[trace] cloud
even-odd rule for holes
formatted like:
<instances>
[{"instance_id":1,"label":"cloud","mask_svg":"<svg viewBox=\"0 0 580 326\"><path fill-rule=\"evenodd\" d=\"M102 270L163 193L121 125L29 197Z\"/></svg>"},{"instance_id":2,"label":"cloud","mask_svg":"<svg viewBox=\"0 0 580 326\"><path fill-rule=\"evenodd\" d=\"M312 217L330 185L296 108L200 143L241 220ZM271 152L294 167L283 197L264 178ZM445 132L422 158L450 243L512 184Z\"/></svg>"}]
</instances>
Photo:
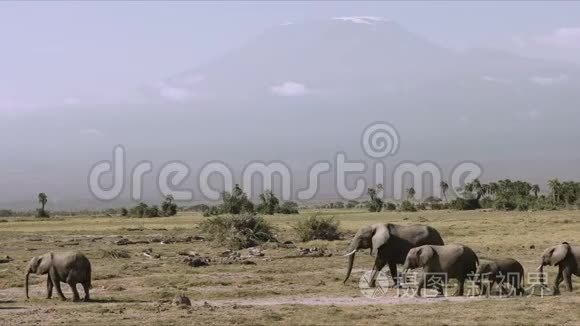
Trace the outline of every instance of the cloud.
<instances>
[{"instance_id":1,"label":"cloud","mask_svg":"<svg viewBox=\"0 0 580 326\"><path fill-rule=\"evenodd\" d=\"M381 17L369 16L351 16L349 17L335 17L331 18L334 20L338 20L360 24L372 25L376 22L382 22L389 21L386 19Z\"/></svg>"},{"instance_id":2,"label":"cloud","mask_svg":"<svg viewBox=\"0 0 580 326\"><path fill-rule=\"evenodd\" d=\"M309 93L308 89L302 84L290 81L288 81L280 85L276 85L271 87L270 89L273 94L280 96L303 96Z\"/></svg>"},{"instance_id":3,"label":"cloud","mask_svg":"<svg viewBox=\"0 0 580 326\"><path fill-rule=\"evenodd\" d=\"M79 133L84 136L101 136L104 134L99 130L91 128L86 128L88 129L81 129Z\"/></svg>"},{"instance_id":4,"label":"cloud","mask_svg":"<svg viewBox=\"0 0 580 326\"><path fill-rule=\"evenodd\" d=\"M179 87L172 86L162 83L158 87L159 95L163 98L170 101L181 102L185 101L195 96L195 93L188 89Z\"/></svg>"},{"instance_id":5,"label":"cloud","mask_svg":"<svg viewBox=\"0 0 580 326\"><path fill-rule=\"evenodd\" d=\"M484 81L493 83L504 84L510 84L513 82L510 80L505 78L489 76L483 76L480 78Z\"/></svg>"},{"instance_id":6,"label":"cloud","mask_svg":"<svg viewBox=\"0 0 580 326\"><path fill-rule=\"evenodd\" d=\"M563 74L559 74L561 75L553 77L547 76L534 76L530 78L530 81L538 85L545 86L550 86L561 83L565 83L568 79L567 75Z\"/></svg>"},{"instance_id":7,"label":"cloud","mask_svg":"<svg viewBox=\"0 0 580 326\"><path fill-rule=\"evenodd\" d=\"M536 42L541 45L558 47L570 49L571 48L580 48L580 27L567 27L557 29L546 35L543 35L536 38Z\"/></svg>"}]
</instances>

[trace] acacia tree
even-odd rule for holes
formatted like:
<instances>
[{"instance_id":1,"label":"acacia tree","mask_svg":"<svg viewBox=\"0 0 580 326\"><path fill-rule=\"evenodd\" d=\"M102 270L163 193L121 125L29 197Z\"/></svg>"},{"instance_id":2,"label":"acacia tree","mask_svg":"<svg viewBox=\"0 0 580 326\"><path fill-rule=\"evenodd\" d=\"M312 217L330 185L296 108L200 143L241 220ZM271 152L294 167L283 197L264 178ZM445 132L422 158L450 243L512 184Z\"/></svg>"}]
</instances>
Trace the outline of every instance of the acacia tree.
<instances>
[{"instance_id":1,"label":"acacia tree","mask_svg":"<svg viewBox=\"0 0 580 326\"><path fill-rule=\"evenodd\" d=\"M39 193L38 196L38 200L41 205L41 207L38 211L37 217L49 217L49 214L46 212L45 207L47 203L48 199L47 195L44 193Z\"/></svg>"},{"instance_id":2,"label":"acacia tree","mask_svg":"<svg viewBox=\"0 0 580 326\"><path fill-rule=\"evenodd\" d=\"M413 200L416 194L416 192L414 188L415 187L411 187L409 188L408 188L406 192L407 192L407 199L409 200Z\"/></svg>"},{"instance_id":3,"label":"acacia tree","mask_svg":"<svg viewBox=\"0 0 580 326\"><path fill-rule=\"evenodd\" d=\"M536 199L538 198L538 193L540 192L540 188L539 185L535 184L531 187L531 191L533 192Z\"/></svg>"},{"instance_id":4,"label":"acacia tree","mask_svg":"<svg viewBox=\"0 0 580 326\"><path fill-rule=\"evenodd\" d=\"M383 191L383 186L382 184L378 184L375 188L368 188L367 193L369 195L370 199L368 203L368 208L370 212L379 212L382 210L384 203L383 199L378 195Z\"/></svg>"}]
</instances>

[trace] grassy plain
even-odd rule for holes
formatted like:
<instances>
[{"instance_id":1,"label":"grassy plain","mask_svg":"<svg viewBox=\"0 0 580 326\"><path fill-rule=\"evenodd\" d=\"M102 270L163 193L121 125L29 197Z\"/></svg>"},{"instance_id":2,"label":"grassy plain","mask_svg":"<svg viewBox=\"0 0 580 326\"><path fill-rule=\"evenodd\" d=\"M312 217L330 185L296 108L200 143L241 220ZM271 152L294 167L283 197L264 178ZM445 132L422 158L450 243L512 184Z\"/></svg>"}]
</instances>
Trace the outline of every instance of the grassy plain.
<instances>
[{"instance_id":1,"label":"grassy plain","mask_svg":"<svg viewBox=\"0 0 580 326\"><path fill-rule=\"evenodd\" d=\"M265 256L251 259L256 265L210 263L207 267L192 268L181 262L179 251L190 250L211 258L218 257L225 249L204 241L168 243L142 243L119 246L113 243L121 236L133 241L149 241L155 238L180 238L201 235L197 225L205 218L196 214L187 214L169 218L153 218L149 219L76 217L45 220L9 218L0 224L0 257L9 256L15 260L0 265L0 325L51 325L55 324L108 325L213 325L236 324L268 325L273 323L287 325L365 325L369 324L406 325L580 325L580 278L573 277L575 289L572 293L565 291L562 283L562 295L556 296L491 299L479 298L401 299L391 296L379 300L365 299L358 287L358 281L364 270L371 269L373 260L366 252L357 254L353 276L346 285L342 284L346 260L341 256L351 237L360 226L373 223L428 224L438 229L447 243L460 243L472 247L481 258L498 257L512 257L518 259L528 271L533 271L544 248L565 241L580 245L580 211L520 212L476 211L422 211L414 213L390 212L372 213L356 210L322 210L319 214L334 215L339 221L346 240L327 242L298 243L292 227L298 216L278 216L266 217L276 226L279 241L292 240L299 247L322 247L333 253L331 257L297 257L298 250L268 246L263 249ZM31 257L49 251L80 250L88 256L93 266L93 303L76 303L45 299L45 276L31 276L31 300L25 301L23 283L25 266ZM192 308L182 308L171 305L170 301L177 293L185 293L193 302ZM115 259L103 255L103 250L127 249L131 257ZM160 255L160 259L148 258L141 253L148 248ZM550 284L555 276L556 268L548 267ZM62 287L69 299L71 294L67 286ZM317 212L305 211L300 215L309 215Z\"/></svg>"}]
</instances>

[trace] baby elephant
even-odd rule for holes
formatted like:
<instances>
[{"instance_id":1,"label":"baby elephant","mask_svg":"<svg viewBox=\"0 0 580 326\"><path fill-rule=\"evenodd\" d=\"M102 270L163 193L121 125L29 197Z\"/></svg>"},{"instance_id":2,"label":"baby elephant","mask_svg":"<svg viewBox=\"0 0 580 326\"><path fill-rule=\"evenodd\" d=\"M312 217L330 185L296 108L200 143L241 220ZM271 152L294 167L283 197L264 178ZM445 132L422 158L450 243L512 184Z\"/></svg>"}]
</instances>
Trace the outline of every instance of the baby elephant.
<instances>
[{"instance_id":1,"label":"baby elephant","mask_svg":"<svg viewBox=\"0 0 580 326\"><path fill-rule=\"evenodd\" d=\"M421 289L429 285L437 288L439 294L443 295L443 282L432 283L439 277L445 280L452 279L457 279L459 284L459 288L455 295L462 296L464 292L464 286L465 280L473 276L476 271L479 261L477 256L471 248L461 245L424 245L410 250L406 258L403 268L405 272L409 269L423 267L424 277L420 278L415 296L421 296Z\"/></svg>"},{"instance_id":2,"label":"baby elephant","mask_svg":"<svg viewBox=\"0 0 580 326\"><path fill-rule=\"evenodd\" d=\"M503 259L484 261L479 265L477 272L477 279L476 284L480 287L481 293L485 293L489 296L489 291L495 283L497 283L501 294L503 284L509 283L516 291L516 295L520 295L524 293L524 290L522 285L524 280L524 270L522 265L515 259L507 258L508 259ZM486 277L489 282L489 287L486 286L483 281Z\"/></svg>"},{"instance_id":3,"label":"baby elephant","mask_svg":"<svg viewBox=\"0 0 580 326\"><path fill-rule=\"evenodd\" d=\"M573 246L566 242L562 242L562 243L546 249L542 255L540 264L537 270L543 273L543 267L546 265L558 266L558 273L555 279L554 288L554 294L560 294L559 286L562 281L565 281L565 285L568 291L572 291L572 275L580 276L580 246Z\"/></svg>"},{"instance_id":4,"label":"baby elephant","mask_svg":"<svg viewBox=\"0 0 580 326\"><path fill-rule=\"evenodd\" d=\"M58 294L63 301L67 299L62 292L60 284L62 282L67 283L71 288L73 292L73 301L80 301L79 293L76 288L77 283L82 284L85 294L84 301L90 301L89 290L91 287L91 265L88 259L81 252L76 252L54 253L50 252L43 255L32 258L27 268L25 279L26 297L29 298L29 274L34 273L41 275L48 274L47 281L47 298L51 299L52 295L53 286L55 287Z\"/></svg>"}]
</instances>

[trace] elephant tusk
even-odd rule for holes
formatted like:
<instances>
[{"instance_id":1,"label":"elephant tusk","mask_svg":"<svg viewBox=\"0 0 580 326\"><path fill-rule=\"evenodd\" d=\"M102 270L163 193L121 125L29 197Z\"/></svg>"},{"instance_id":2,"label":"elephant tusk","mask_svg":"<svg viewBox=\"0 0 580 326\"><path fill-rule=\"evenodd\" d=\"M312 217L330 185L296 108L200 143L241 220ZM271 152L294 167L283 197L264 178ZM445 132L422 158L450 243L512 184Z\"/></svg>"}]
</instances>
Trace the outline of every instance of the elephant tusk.
<instances>
[{"instance_id":1,"label":"elephant tusk","mask_svg":"<svg viewBox=\"0 0 580 326\"><path fill-rule=\"evenodd\" d=\"M536 268L537 271L541 271L543 267L543 265L539 265L537 269Z\"/></svg>"},{"instance_id":2,"label":"elephant tusk","mask_svg":"<svg viewBox=\"0 0 580 326\"><path fill-rule=\"evenodd\" d=\"M345 257L350 256L356 252L357 250L358 249L354 249L354 250L349 253L348 253L342 256Z\"/></svg>"}]
</instances>

